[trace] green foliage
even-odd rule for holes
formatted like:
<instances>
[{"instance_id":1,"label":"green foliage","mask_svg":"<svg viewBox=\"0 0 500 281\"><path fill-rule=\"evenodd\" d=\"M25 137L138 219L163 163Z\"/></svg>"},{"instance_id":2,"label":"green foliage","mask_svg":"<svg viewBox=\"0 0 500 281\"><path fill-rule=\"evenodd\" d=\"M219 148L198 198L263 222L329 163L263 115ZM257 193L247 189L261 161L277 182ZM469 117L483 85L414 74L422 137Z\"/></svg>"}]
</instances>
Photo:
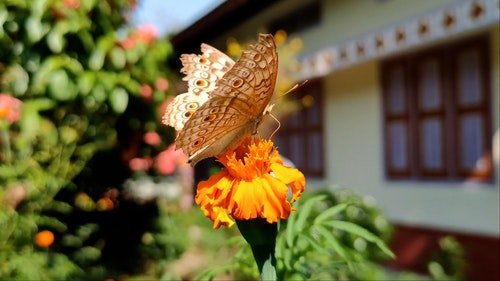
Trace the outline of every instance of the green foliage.
<instances>
[{"instance_id":1,"label":"green foliage","mask_svg":"<svg viewBox=\"0 0 500 281\"><path fill-rule=\"evenodd\" d=\"M351 191L335 189L304 194L294 207L299 210L291 214L288 220L281 221L276 250L278 280L428 280L429 276L425 276L410 272L394 272L379 264L382 260L395 257L387 246L393 232L393 228L383 215L371 197L359 195ZM237 236L228 240L225 247L237 250L229 261L219 266L213 266L198 276L197 280L209 280L228 274L237 280L259 280L259 274L250 248L242 237ZM457 242L450 237L440 240L441 251L437 252L429 263L429 273L432 280L463 280L464 259L463 250Z\"/></svg>"},{"instance_id":2,"label":"green foliage","mask_svg":"<svg viewBox=\"0 0 500 281\"><path fill-rule=\"evenodd\" d=\"M380 238L390 236L391 228L388 223L369 232L368 227L375 225L375 220L385 220L378 209L373 205L366 204L361 197L351 192L344 190L314 196L300 200L296 207L299 211L292 214L286 222L286 227L280 234L277 241L277 256L280 275L279 279L292 279L296 280L317 279L358 279L372 270L371 263L375 262L380 256L395 257L386 245L387 240Z\"/></svg>"},{"instance_id":3,"label":"green foliage","mask_svg":"<svg viewBox=\"0 0 500 281\"><path fill-rule=\"evenodd\" d=\"M440 239L439 242L440 251L433 254L433 256L427 266L430 275L433 280L466 280L465 269L466 269L465 256L465 251L461 244L456 239L451 236L447 236Z\"/></svg>"},{"instance_id":4,"label":"green foliage","mask_svg":"<svg viewBox=\"0 0 500 281\"><path fill-rule=\"evenodd\" d=\"M3 100L0 104L0 230L0 279L41 280L58 280L82 277L106 277L106 269L102 266L103 250L107 242L101 235L102 227L95 218L105 213L94 210L96 205L92 198L77 200L87 186L75 181L77 176L82 177L82 171L87 172L89 160L99 152L113 149L132 136L126 135L119 139L116 125L119 120L131 131L159 131L155 109L166 99L168 86L159 87L155 84L161 80L168 84L166 76L170 75L165 63L172 49L168 41L156 40L153 32L128 25L125 17L131 10L129 0L86 1L54 0L11 0L0 2L0 94ZM37 247L34 242L35 234L42 230L49 230L55 234L55 242L48 248ZM124 114L131 111L137 100L149 107L143 118ZM150 155L156 152L150 147L142 147L135 156ZM80 217L83 213L93 218L86 221L71 222L70 218ZM93 197L101 195L107 190L95 184ZM82 212L82 206L89 207Z\"/></svg>"},{"instance_id":5,"label":"green foliage","mask_svg":"<svg viewBox=\"0 0 500 281\"><path fill-rule=\"evenodd\" d=\"M278 280L340 280L363 279L368 277L385 276L383 270L376 262L381 257L394 257L386 244L392 233L392 228L372 201L346 190L340 191L323 191L318 194L305 194L294 206L298 211L291 214L289 219L280 222L280 231L278 235L276 250ZM258 271L250 249L242 237L235 237L228 241L228 247L239 249L227 264L213 268L199 276L199 280L213 278L222 272L231 272L235 279L242 280L259 280Z\"/></svg>"}]
</instances>

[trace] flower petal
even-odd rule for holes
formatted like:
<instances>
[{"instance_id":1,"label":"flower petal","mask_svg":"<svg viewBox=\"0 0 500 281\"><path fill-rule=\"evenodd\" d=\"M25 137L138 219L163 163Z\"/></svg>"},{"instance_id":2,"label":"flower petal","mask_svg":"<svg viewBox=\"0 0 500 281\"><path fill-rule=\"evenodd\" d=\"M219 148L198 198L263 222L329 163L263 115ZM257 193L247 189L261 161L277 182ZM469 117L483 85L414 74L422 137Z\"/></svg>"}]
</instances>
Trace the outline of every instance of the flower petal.
<instances>
[{"instance_id":1,"label":"flower petal","mask_svg":"<svg viewBox=\"0 0 500 281\"><path fill-rule=\"evenodd\" d=\"M287 219L293 209L288 200L289 186L292 191L291 203L299 198L305 187L305 177L299 170L284 166L283 161L277 150L273 150L273 142L264 140L256 139L251 145L249 139L238 147L227 151L216 158L225 166L218 174L214 175L207 180L199 183L195 200L200 206L206 216L214 221L214 229L218 228L222 225L230 226L235 223L230 219L247 220L261 217L270 223L274 223L281 219Z\"/></svg>"},{"instance_id":2,"label":"flower petal","mask_svg":"<svg viewBox=\"0 0 500 281\"><path fill-rule=\"evenodd\" d=\"M292 191L292 197L291 202L295 202L301 195L305 188L305 178L303 174L297 169L283 166L278 164L271 164L271 169L276 177L278 179L291 187Z\"/></svg>"}]
</instances>

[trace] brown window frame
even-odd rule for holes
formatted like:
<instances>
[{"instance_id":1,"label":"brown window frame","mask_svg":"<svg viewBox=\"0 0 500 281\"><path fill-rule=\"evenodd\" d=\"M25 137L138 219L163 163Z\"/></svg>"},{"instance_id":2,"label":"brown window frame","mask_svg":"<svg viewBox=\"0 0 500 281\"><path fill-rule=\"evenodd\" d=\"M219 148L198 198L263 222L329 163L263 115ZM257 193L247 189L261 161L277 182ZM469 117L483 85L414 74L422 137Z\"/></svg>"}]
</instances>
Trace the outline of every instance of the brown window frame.
<instances>
[{"instance_id":1,"label":"brown window frame","mask_svg":"<svg viewBox=\"0 0 500 281\"><path fill-rule=\"evenodd\" d=\"M386 179L393 180L475 180L487 182L493 180L493 166L491 154L492 129L491 116L490 56L490 38L486 35L481 35L457 42L443 44L439 46L386 60L381 63L382 104L383 112L385 173ZM459 81L459 56L465 56L467 51L471 51L478 55L479 102L472 104L459 104ZM462 137L462 131L466 126L460 124L460 120L465 120L468 114L476 118L482 125L479 130L482 134L477 146L483 148L481 152L484 169L473 169L461 166L464 161L466 148L462 149L464 141L466 137ZM424 108L421 104L424 95L419 90L424 87L419 69L426 61L434 61L437 65L439 95L433 96L442 103L432 109ZM426 148L437 151L441 155L430 158L442 160L436 169L426 168L424 163L425 156L424 139L429 136L421 133L426 122L430 120L440 128L437 139L439 147L430 146ZM396 140L400 142L399 149L404 155L399 154L402 165L395 165ZM403 110L398 112L393 105L395 95L399 95L399 100L404 100L400 104ZM394 73L399 68L402 72L402 82L394 82L397 78ZM400 127L398 138L391 134L396 126ZM394 94L393 88L402 84Z\"/></svg>"},{"instance_id":2,"label":"brown window frame","mask_svg":"<svg viewBox=\"0 0 500 281\"><path fill-rule=\"evenodd\" d=\"M323 80L320 78L311 80L289 94L289 99L299 106L299 110L293 112L280 120L281 126L275 138L275 142L278 147L281 154L291 160L295 166L303 172L308 177L321 178L325 176L324 165L325 160L324 149L323 124L324 120L323 115ZM314 103L310 106L304 106L304 98L308 96L308 100ZM300 151L292 145L294 140L300 143ZM320 166L312 164L316 161ZM308 112L315 109L315 113ZM320 144L315 143L315 138ZM303 161L297 160L301 157Z\"/></svg>"}]
</instances>

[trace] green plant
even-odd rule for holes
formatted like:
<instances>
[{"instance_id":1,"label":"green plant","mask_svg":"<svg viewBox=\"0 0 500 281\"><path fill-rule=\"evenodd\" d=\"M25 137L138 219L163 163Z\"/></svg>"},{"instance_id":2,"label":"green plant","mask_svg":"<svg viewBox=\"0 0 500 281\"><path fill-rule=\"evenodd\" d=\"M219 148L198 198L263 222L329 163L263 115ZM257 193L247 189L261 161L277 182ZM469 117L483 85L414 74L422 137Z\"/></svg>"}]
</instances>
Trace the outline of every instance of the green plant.
<instances>
[{"instance_id":1,"label":"green plant","mask_svg":"<svg viewBox=\"0 0 500 281\"><path fill-rule=\"evenodd\" d=\"M465 269L466 269L465 256L465 251L462 245L452 236L447 236L442 238L438 241L440 250L435 252L431 258L427 266L430 275L433 280L466 280Z\"/></svg>"},{"instance_id":2,"label":"green plant","mask_svg":"<svg viewBox=\"0 0 500 281\"><path fill-rule=\"evenodd\" d=\"M128 132L159 132L155 109L166 98L168 85L165 61L171 50L169 42L157 40L153 30L147 26L133 27L126 22L126 13L133 9L134 1L124 0L91 1L68 0L11 0L0 2L0 230L0 279L24 279L39 280L68 279L86 276L106 277L106 268L101 264L105 238L98 236L103 227L97 218L110 214L96 208L112 201L107 193L113 186L92 185L86 187L81 179L93 169L88 163L97 153L123 146L128 136L117 137L116 123L126 124ZM54 234L54 242L45 248L35 245L34 236L44 229ZM140 144L137 152L132 157L153 157L161 143L154 145ZM148 109L140 118L136 115L126 115L137 102L146 103ZM94 216L93 220L83 221L67 220L83 214ZM99 178L103 185L108 178ZM166 143L171 136L165 133ZM99 201L100 196L109 201Z\"/></svg>"},{"instance_id":3,"label":"green plant","mask_svg":"<svg viewBox=\"0 0 500 281\"><path fill-rule=\"evenodd\" d=\"M294 214L286 223L286 227L279 238L277 247L278 259L281 263L281 275L279 279L292 279L296 280L317 279L356 279L366 272L370 262L375 262L378 255L374 255L374 248L368 248L368 244L373 244L382 253L389 257L394 257L384 241L380 236L386 229L379 230L377 234L369 231L353 218L345 219L350 216L350 208L356 208L360 211L368 212L373 211L374 206L365 206L358 200L352 200L358 197L351 193L349 197L340 199L338 204L330 205L325 194L310 197L297 207L301 211ZM340 192L331 193L340 197Z\"/></svg>"},{"instance_id":4,"label":"green plant","mask_svg":"<svg viewBox=\"0 0 500 281\"><path fill-rule=\"evenodd\" d=\"M360 196L347 190L337 190L333 191L322 191L318 193L307 193L293 206L300 211L292 213L288 220L280 222L276 249L278 280L338 279L342 280L359 279L371 279L368 277L386 276L381 266L376 263L381 257L394 257L386 244L392 233L392 227L383 216L372 200ZM228 241L228 247L238 249L233 258L228 263L205 272L197 278L201 279L210 279L224 272L230 272L235 279L258 280L259 278L250 248L246 247L244 240L240 237L235 237ZM357 216L352 216L353 211L348 207L360 209ZM359 212L363 212L365 216L360 216ZM369 231L370 226L373 230Z\"/></svg>"}]
</instances>

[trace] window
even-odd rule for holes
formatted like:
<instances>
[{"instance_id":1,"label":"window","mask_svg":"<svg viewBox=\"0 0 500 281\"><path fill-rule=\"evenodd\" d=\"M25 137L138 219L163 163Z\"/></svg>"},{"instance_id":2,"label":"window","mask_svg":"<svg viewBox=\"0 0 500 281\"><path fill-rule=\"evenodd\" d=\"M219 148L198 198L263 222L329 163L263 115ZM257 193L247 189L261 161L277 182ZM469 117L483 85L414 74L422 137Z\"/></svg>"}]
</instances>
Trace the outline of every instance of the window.
<instances>
[{"instance_id":1,"label":"window","mask_svg":"<svg viewBox=\"0 0 500 281\"><path fill-rule=\"evenodd\" d=\"M322 104L322 81L319 79L308 82L290 94L290 98L296 100L296 102L301 108L297 111L283 119L281 123L281 127L275 139L276 144L279 148L281 154L291 160L306 176L321 177L324 175L323 123Z\"/></svg>"},{"instance_id":2,"label":"window","mask_svg":"<svg viewBox=\"0 0 500 281\"><path fill-rule=\"evenodd\" d=\"M387 177L391 179L472 179L488 181L492 179L490 104L489 57L489 41L487 37L480 37L467 41L441 47L390 60L382 64L385 152L385 168Z\"/></svg>"}]
</instances>

